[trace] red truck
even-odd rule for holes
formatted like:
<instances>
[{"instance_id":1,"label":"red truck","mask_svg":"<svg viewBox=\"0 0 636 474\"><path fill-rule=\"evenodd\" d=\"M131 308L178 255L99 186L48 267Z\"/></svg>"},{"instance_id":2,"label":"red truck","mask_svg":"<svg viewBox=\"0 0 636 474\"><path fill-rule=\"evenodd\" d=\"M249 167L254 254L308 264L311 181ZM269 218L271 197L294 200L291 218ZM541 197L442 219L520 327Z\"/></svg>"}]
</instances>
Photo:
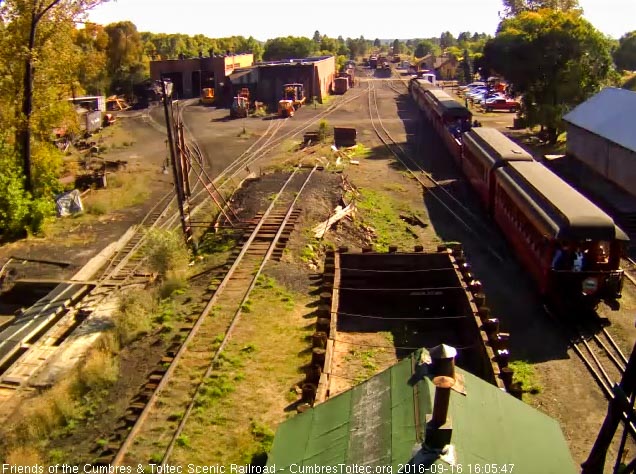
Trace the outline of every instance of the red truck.
<instances>
[{"instance_id":1,"label":"red truck","mask_svg":"<svg viewBox=\"0 0 636 474\"><path fill-rule=\"evenodd\" d=\"M506 110L511 112L515 112L520 109L520 103L514 100L505 98L495 98L487 101L483 105L485 112L488 112L496 110Z\"/></svg>"}]
</instances>

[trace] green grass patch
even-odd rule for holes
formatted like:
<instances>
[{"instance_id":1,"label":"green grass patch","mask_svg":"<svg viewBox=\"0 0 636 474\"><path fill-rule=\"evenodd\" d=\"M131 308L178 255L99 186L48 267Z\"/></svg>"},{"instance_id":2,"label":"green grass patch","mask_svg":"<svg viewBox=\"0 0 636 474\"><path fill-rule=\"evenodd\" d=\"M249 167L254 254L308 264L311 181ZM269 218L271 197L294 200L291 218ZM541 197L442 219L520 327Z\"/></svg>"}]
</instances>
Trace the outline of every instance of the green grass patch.
<instances>
[{"instance_id":1,"label":"green grass patch","mask_svg":"<svg viewBox=\"0 0 636 474\"><path fill-rule=\"evenodd\" d=\"M199 255L222 253L229 251L236 245L236 237L234 232L225 230L227 231L213 232L209 232L204 235L200 241L198 251Z\"/></svg>"},{"instance_id":2,"label":"green grass patch","mask_svg":"<svg viewBox=\"0 0 636 474\"><path fill-rule=\"evenodd\" d=\"M114 211L131 207L144 203L149 197L148 187L151 178L148 173L140 172L142 173L122 173L115 175L108 175L108 188L97 190L90 193L83 199L85 207L90 214L99 215Z\"/></svg>"},{"instance_id":3,"label":"green grass patch","mask_svg":"<svg viewBox=\"0 0 636 474\"><path fill-rule=\"evenodd\" d=\"M529 393L534 395L540 393L542 390L542 386L537 381L535 371L531 364L525 361L514 361L509 363L509 367L514 370L513 381L521 384L521 387L524 393Z\"/></svg>"},{"instance_id":4,"label":"green grass patch","mask_svg":"<svg viewBox=\"0 0 636 474\"><path fill-rule=\"evenodd\" d=\"M398 217L402 213L411 213L410 209L401 202L394 199L382 193L367 189L360 189L360 197L357 202L357 206L360 211L359 216L362 220L362 224L372 229L374 234L374 243L378 251L387 251L389 245L405 246L410 247L413 243L413 235L407 231L407 225Z\"/></svg>"},{"instance_id":5,"label":"green grass patch","mask_svg":"<svg viewBox=\"0 0 636 474\"><path fill-rule=\"evenodd\" d=\"M364 145L358 142L354 147L348 148L345 152L350 159L360 159L369 158L372 154L372 150Z\"/></svg>"}]
</instances>

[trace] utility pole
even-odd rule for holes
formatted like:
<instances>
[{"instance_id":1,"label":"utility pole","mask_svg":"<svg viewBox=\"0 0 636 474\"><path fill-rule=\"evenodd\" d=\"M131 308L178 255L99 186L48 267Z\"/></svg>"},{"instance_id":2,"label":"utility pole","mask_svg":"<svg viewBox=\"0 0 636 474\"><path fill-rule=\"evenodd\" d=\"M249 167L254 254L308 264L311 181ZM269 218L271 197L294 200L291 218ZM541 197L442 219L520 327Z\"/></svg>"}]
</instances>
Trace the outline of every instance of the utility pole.
<instances>
[{"instance_id":1,"label":"utility pole","mask_svg":"<svg viewBox=\"0 0 636 474\"><path fill-rule=\"evenodd\" d=\"M172 165L173 177L178 206L180 214L182 229L186 244L188 246L195 250L194 242L191 228L188 224L186 215L184 211L184 202L185 198L182 179L181 179L178 166L181 166L181 159L177 165L177 152L175 140L173 134L173 128L172 115L169 109L169 98L167 94L165 81L161 78L164 103L164 110L170 155Z\"/></svg>"}]
</instances>

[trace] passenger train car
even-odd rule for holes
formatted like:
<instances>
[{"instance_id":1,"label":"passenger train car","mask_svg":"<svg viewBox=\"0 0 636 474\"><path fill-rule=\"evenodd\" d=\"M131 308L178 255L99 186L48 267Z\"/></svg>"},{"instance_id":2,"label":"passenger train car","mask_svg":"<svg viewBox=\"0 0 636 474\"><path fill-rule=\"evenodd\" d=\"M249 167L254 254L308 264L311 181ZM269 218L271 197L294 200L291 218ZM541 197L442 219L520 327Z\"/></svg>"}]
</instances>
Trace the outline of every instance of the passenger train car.
<instances>
[{"instance_id":1,"label":"passenger train car","mask_svg":"<svg viewBox=\"0 0 636 474\"><path fill-rule=\"evenodd\" d=\"M572 306L594 308L603 299L613 306L621 294L624 276L620 263L628 238L607 214L500 132L494 129L481 127L470 129L471 112L444 92L427 83L414 79L409 86L412 98L446 144L455 161L475 191L481 203L502 231L520 262L536 283L541 294L551 306L559 310L571 310Z\"/></svg>"},{"instance_id":2,"label":"passenger train car","mask_svg":"<svg viewBox=\"0 0 636 474\"><path fill-rule=\"evenodd\" d=\"M456 101L448 94L425 79L413 79L410 83L409 89L413 98L417 103L419 107L425 114L445 143L453 157L459 162L461 158L461 146L460 137L462 133L470 129L472 113Z\"/></svg>"}]
</instances>

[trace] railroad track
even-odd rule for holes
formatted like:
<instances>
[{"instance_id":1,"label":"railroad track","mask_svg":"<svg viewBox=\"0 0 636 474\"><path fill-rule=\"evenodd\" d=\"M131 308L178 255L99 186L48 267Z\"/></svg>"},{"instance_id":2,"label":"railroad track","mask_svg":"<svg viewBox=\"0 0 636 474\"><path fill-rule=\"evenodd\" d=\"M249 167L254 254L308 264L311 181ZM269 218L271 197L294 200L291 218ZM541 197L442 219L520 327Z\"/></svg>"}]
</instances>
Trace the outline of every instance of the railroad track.
<instances>
[{"instance_id":1,"label":"railroad track","mask_svg":"<svg viewBox=\"0 0 636 474\"><path fill-rule=\"evenodd\" d=\"M630 281L632 285L636 286L636 261L629 257L626 257L622 262L621 266L625 272L625 276L629 282Z\"/></svg>"},{"instance_id":2,"label":"railroad track","mask_svg":"<svg viewBox=\"0 0 636 474\"><path fill-rule=\"evenodd\" d=\"M476 241L482 246L494 257L502 263L505 259L501 253L485 242L484 235L494 235L493 231L483 223L480 217L476 215L465 206L443 186L421 167L417 161L393 138L382 122L381 115L378 105L377 92L374 81L368 81L368 104L371 123L376 134L389 151L422 186L432 196L470 233L476 237ZM467 223L467 219L471 220L472 224ZM466 220L459 214L465 215Z\"/></svg>"},{"instance_id":3,"label":"railroad track","mask_svg":"<svg viewBox=\"0 0 636 474\"><path fill-rule=\"evenodd\" d=\"M91 311L116 290L130 284L140 283L147 280L148 275L140 273L145 261L140 252L146 241L147 230L154 228L173 229L179 226L179 215L173 189L160 197L157 203L146 215L125 246L111 257L95 280L97 284L82 297L64 310L63 314L56 318L56 323L35 341L30 341L29 347L11 366L5 367L2 373L6 373L27 357L34 347L45 346L52 340L56 346L62 343ZM276 136L283 126L288 120L273 120L267 129L266 133L257 140L217 177L212 182L219 192L230 185L233 179L242 173L245 168L271 151L285 139L291 138L309 128L317 121L362 95L363 91L342 100L338 100L321 112L299 124L281 136ZM192 196L190 216L196 214L208 201L208 192L198 180L193 182L191 175ZM5 389L7 393L0 394L0 404L12 397L20 386L16 385ZM148 115L145 119L158 129L166 129L156 122ZM190 141L194 136L184 123L184 130ZM185 107L175 109L180 121ZM38 365L43 365L46 360L38 358ZM200 151L195 140L193 147Z\"/></svg>"},{"instance_id":4,"label":"railroad track","mask_svg":"<svg viewBox=\"0 0 636 474\"><path fill-rule=\"evenodd\" d=\"M319 120L329 115L343 106L361 97L366 92L362 91L349 97L337 98L335 102L316 115L298 124L294 127L280 135L278 134L285 124L295 122L295 119L289 118L277 120L271 120L265 134L260 137L246 150L240 155L224 170L214 178L213 183L219 191L226 190L243 174L247 175L246 169L254 163L264 157L287 139L291 139L310 128ZM205 195L205 189L200 189L192 194L192 210L191 215L197 214L206 202ZM175 213L166 222L163 228L174 228L178 223L179 214ZM202 154L199 147L195 143L195 148Z\"/></svg>"},{"instance_id":5,"label":"railroad track","mask_svg":"<svg viewBox=\"0 0 636 474\"><path fill-rule=\"evenodd\" d=\"M267 209L253 225L251 232L246 232L244 245L203 310L192 322L187 338L182 344L171 347L162 362L170 365L160 367L150 374L148 381L132 402L127 412L122 419L117 431L112 435L97 461L99 465L127 465L147 462L151 454L161 450L163 457L162 463L167 462L177 439L187 423L201 389L214 373L217 362L236 327L242 323L242 311L266 263L293 229L293 224L299 213L296 202L315 171L316 167L304 176L296 168ZM175 429L171 431L168 427L174 426L175 413L182 413ZM134 443L134 452L130 451Z\"/></svg>"}]
</instances>

